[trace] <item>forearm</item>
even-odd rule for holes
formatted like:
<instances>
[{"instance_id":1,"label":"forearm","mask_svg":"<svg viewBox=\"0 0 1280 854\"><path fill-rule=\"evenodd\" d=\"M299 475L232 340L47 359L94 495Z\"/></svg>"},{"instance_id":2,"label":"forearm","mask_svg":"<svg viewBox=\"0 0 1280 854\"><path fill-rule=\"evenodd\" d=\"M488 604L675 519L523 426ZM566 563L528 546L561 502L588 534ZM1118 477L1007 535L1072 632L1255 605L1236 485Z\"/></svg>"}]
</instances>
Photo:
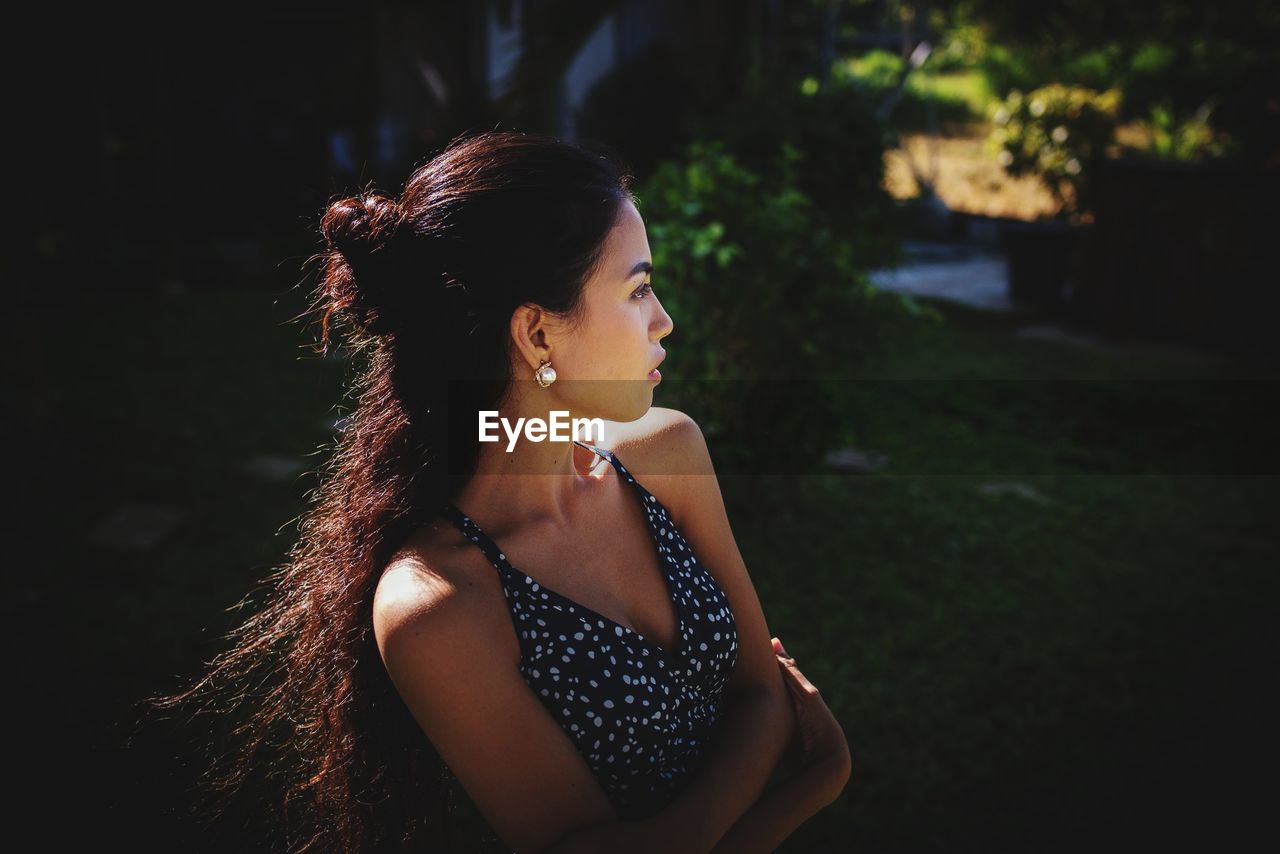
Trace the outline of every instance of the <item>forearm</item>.
<instances>
[{"instance_id":1,"label":"forearm","mask_svg":"<svg viewBox=\"0 0 1280 854\"><path fill-rule=\"evenodd\" d=\"M704 764L678 798L653 818L671 844L663 847L667 854L706 854L761 796L775 768L784 754L795 728L795 715L791 700L782 684L776 692L762 691L741 694L728 709L723 725Z\"/></svg>"},{"instance_id":2,"label":"forearm","mask_svg":"<svg viewBox=\"0 0 1280 854\"><path fill-rule=\"evenodd\" d=\"M750 808L716 844L710 854L770 854L803 823L835 800L844 783L839 768L833 763L807 768L797 776L783 781L770 789Z\"/></svg>"},{"instance_id":3,"label":"forearm","mask_svg":"<svg viewBox=\"0 0 1280 854\"><path fill-rule=\"evenodd\" d=\"M558 840L555 844L543 850L540 854L597 854L602 851L608 851L614 854L650 854L657 839L646 823L620 819L577 829Z\"/></svg>"}]
</instances>

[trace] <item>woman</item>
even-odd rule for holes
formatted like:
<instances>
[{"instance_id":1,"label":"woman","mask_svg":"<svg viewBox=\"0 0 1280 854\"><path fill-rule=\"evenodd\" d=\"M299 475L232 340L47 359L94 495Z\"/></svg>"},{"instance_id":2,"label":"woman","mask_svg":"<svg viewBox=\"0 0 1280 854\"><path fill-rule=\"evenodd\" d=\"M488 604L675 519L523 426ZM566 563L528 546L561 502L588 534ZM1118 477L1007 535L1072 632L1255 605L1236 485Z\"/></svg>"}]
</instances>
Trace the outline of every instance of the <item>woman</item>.
<instances>
[{"instance_id":1,"label":"woman","mask_svg":"<svg viewBox=\"0 0 1280 854\"><path fill-rule=\"evenodd\" d=\"M251 748L285 720L306 771L294 787L307 805L305 845L368 850L441 841L446 786L456 780L507 848L519 851L768 851L841 792L850 772L845 736L816 691L772 638L730 529L702 433L688 415L651 405L664 338L674 326L650 284L651 256L628 176L610 159L544 136L496 131L456 141L414 173L397 200L371 191L331 204L322 221L325 267L317 301L326 351L331 318L346 325L354 354L364 357L357 404L274 599L242 629L239 645L219 658L206 680L244 673L282 643L286 667L252 722ZM482 443L478 424L486 412L518 425L557 412L602 420L603 432L587 441L536 441L528 434Z\"/></svg>"}]
</instances>

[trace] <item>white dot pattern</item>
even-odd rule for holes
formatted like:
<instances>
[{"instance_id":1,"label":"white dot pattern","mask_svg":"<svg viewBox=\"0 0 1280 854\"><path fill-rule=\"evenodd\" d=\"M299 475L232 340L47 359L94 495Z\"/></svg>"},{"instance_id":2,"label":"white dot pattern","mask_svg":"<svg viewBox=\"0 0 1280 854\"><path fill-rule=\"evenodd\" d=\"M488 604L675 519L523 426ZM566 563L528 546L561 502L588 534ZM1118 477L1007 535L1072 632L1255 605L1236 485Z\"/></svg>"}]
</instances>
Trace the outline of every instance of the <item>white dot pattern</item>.
<instances>
[{"instance_id":1,"label":"white dot pattern","mask_svg":"<svg viewBox=\"0 0 1280 854\"><path fill-rule=\"evenodd\" d=\"M659 500L636 481L612 452L577 442L610 460L624 480L633 484L641 500L679 622L678 648L668 651L638 633L545 586L511 565L499 547L468 517L448 502L443 513L483 550L498 572L521 645L520 670L524 679L575 744L622 818L648 817L672 800L683 782L701 763L719 727L724 690L737 660L737 636L734 617L722 589L699 562Z\"/></svg>"}]
</instances>

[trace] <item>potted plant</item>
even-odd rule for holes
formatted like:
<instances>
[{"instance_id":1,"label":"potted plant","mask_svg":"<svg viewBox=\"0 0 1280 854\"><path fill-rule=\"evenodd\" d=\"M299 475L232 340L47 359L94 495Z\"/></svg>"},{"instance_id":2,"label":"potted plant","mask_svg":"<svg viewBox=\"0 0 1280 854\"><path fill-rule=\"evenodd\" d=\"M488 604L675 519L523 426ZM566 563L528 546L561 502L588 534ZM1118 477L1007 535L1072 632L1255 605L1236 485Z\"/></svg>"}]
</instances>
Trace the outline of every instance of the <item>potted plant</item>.
<instances>
[{"instance_id":1,"label":"potted plant","mask_svg":"<svg viewBox=\"0 0 1280 854\"><path fill-rule=\"evenodd\" d=\"M1081 232L1086 229L1091 218L1089 180L1099 157L1114 138L1120 104L1120 91L1113 89L1101 92L1082 87L1051 84L1025 94L1015 88L992 112L993 127L986 144L1002 167L1012 176L1031 174L1038 176L1052 195L1059 209L1054 216L1038 221L1009 221L1001 226L1000 242L1008 263L1009 294L1012 301L1054 312L1064 304L1063 290L1071 258Z\"/></svg>"}]
</instances>

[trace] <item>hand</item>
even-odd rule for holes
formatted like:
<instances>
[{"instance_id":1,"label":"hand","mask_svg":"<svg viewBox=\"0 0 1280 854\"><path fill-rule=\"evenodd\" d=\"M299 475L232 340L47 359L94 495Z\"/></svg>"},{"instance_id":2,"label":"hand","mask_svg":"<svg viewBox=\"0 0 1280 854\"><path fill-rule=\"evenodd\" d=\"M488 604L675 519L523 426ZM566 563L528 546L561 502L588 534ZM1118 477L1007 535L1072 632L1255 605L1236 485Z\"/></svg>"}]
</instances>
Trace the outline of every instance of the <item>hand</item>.
<instances>
[{"instance_id":1,"label":"hand","mask_svg":"<svg viewBox=\"0 0 1280 854\"><path fill-rule=\"evenodd\" d=\"M780 764L796 775L816 771L831 774L837 794L847 781L851 762L848 745L841 727L821 696L819 690L798 670L794 658L788 655L780 640L774 636L772 640L775 653L791 696L796 719L795 734Z\"/></svg>"}]
</instances>

